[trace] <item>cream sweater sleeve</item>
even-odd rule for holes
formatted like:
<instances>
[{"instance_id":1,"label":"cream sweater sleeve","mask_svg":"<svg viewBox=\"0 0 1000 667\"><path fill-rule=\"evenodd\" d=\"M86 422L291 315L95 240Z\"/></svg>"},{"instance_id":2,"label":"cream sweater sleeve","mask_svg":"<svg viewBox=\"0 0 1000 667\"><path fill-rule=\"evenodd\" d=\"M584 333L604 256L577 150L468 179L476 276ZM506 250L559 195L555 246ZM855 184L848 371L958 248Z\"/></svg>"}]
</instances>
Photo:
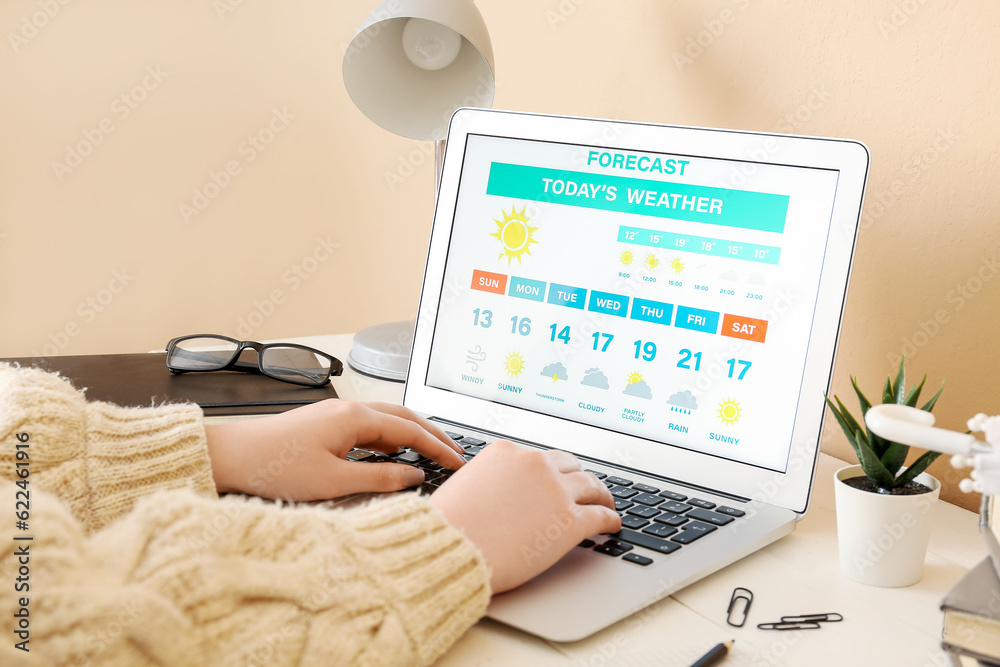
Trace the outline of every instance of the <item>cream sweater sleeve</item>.
<instances>
[{"instance_id":1,"label":"cream sweater sleeve","mask_svg":"<svg viewBox=\"0 0 1000 667\"><path fill-rule=\"evenodd\" d=\"M15 649L12 641L0 643L0 664L219 665L419 665L431 663L483 615L490 597L488 568L477 549L420 496L398 495L354 510L340 511L310 507L280 508L257 500L215 499L200 410L189 405L127 411L107 404L89 404L63 380L50 374L0 365L0 478L14 479L17 433L28 433L31 448L30 591L15 592L14 582L22 563L24 542L0 539L0 633L13 638L20 596L30 598L31 624L30 654ZM0 495L13 501L17 489L11 481L0 481Z\"/></svg>"},{"instance_id":2,"label":"cream sweater sleeve","mask_svg":"<svg viewBox=\"0 0 1000 667\"><path fill-rule=\"evenodd\" d=\"M63 500L88 532L97 530L130 511L136 499L162 489L189 487L202 494L214 496L215 490L200 407L190 404L167 405L153 408L123 408L107 403L89 402L63 378L32 368L18 368L0 363L0 479L15 479L15 449L13 441L17 434L27 434L30 443L32 488L50 492Z\"/></svg>"},{"instance_id":3,"label":"cream sweater sleeve","mask_svg":"<svg viewBox=\"0 0 1000 667\"><path fill-rule=\"evenodd\" d=\"M0 645L0 664L18 664L29 656L45 664L143 665L425 665L434 661L482 616L489 601L488 571L479 552L420 495L397 495L354 510L332 510L315 507L280 508L257 500L207 499L187 490L161 492L139 501L132 513L88 538L63 505L50 496L35 496L32 507L30 656L15 649L9 639ZM17 601L11 585L0 587L0 626L5 637L13 637ZM16 547L5 539L0 554L0 570L17 572ZM13 484L4 481L0 494L12 498Z\"/></svg>"}]
</instances>

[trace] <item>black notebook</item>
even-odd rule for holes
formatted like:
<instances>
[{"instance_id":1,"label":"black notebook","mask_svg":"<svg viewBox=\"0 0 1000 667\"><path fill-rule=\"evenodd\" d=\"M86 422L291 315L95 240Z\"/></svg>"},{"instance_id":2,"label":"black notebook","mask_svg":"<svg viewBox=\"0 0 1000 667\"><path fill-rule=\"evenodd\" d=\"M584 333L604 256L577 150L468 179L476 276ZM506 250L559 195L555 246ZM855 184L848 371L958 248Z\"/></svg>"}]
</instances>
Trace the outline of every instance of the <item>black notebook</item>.
<instances>
[{"instance_id":1,"label":"black notebook","mask_svg":"<svg viewBox=\"0 0 1000 667\"><path fill-rule=\"evenodd\" d=\"M148 407L165 403L192 402L201 406L206 416L269 414L280 412L324 399L338 397L331 383L319 388L291 384L260 375L232 371L174 374L167 369L164 354L136 354L82 355L42 357L6 358L0 361L35 367L60 374L82 390L89 401L104 401L127 407Z\"/></svg>"}]
</instances>

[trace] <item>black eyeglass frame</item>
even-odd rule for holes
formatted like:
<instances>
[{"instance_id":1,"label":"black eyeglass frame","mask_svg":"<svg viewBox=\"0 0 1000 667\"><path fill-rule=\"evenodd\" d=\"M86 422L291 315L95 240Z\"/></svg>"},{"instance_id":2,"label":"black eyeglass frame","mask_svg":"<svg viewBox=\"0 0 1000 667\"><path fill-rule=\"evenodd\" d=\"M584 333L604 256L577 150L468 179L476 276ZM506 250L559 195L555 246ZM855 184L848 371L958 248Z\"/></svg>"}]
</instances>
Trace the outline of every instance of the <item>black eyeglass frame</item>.
<instances>
[{"instance_id":1,"label":"black eyeglass frame","mask_svg":"<svg viewBox=\"0 0 1000 667\"><path fill-rule=\"evenodd\" d=\"M343 363L333 356L315 348L294 343L262 343L254 341L243 341L217 334L192 334L174 338L166 346L167 369L174 374L222 371L229 370L250 373L261 374L276 380L309 387L322 387L329 383L331 376L340 376L343 372ZM300 381L270 373L263 366L263 352L270 348L296 348L320 356L330 361L330 368L325 378L317 382ZM236 344L236 348L228 361L215 368L189 369L176 367L170 364L169 360L174 349L180 342L199 338L217 339ZM254 349L257 354L257 364L238 360L246 349Z\"/></svg>"}]
</instances>

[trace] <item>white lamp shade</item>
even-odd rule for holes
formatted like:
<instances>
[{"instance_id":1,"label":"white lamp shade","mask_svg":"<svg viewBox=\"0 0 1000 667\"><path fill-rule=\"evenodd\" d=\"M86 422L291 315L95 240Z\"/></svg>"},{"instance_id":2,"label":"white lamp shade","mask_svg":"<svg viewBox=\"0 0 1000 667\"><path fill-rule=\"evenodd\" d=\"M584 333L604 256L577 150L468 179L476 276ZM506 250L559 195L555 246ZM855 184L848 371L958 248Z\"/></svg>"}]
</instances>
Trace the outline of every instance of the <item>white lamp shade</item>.
<instances>
[{"instance_id":1,"label":"white lamp shade","mask_svg":"<svg viewBox=\"0 0 1000 667\"><path fill-rule=\"evenodd\" d=\"M343 60L343 78L349 94L356 105L371 121L396 134L419 140L444 140L450 117L455 110L465 106L488 107L492 104L495 89L492 47L484 20L472 0L386 0L373 11L349 44ZM462 44L453 63L437 70L422 69L412 62L403 50L403 30L412 17L442 24L462 36Z\"/></svg>"}]
</instances>

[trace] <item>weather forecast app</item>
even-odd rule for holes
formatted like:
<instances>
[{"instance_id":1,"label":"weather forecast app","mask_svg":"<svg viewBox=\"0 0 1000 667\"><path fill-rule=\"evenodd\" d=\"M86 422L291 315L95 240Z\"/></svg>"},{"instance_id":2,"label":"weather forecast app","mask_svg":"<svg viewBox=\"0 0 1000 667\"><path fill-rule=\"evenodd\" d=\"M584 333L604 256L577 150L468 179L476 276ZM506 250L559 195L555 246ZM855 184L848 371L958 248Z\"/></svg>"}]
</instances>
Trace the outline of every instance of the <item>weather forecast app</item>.
<instances>
[{"instance_id":1,"label":"weather forecast app","mask_svg":"<svg viewBox=\"0 0 1000 667\"><path fill-rule=\"evenodd\" d=\"M776 470L785 468L838 172L749 162L472 135L468 138L426 384L443 389Z\"/></svg>"}]
</instances>

